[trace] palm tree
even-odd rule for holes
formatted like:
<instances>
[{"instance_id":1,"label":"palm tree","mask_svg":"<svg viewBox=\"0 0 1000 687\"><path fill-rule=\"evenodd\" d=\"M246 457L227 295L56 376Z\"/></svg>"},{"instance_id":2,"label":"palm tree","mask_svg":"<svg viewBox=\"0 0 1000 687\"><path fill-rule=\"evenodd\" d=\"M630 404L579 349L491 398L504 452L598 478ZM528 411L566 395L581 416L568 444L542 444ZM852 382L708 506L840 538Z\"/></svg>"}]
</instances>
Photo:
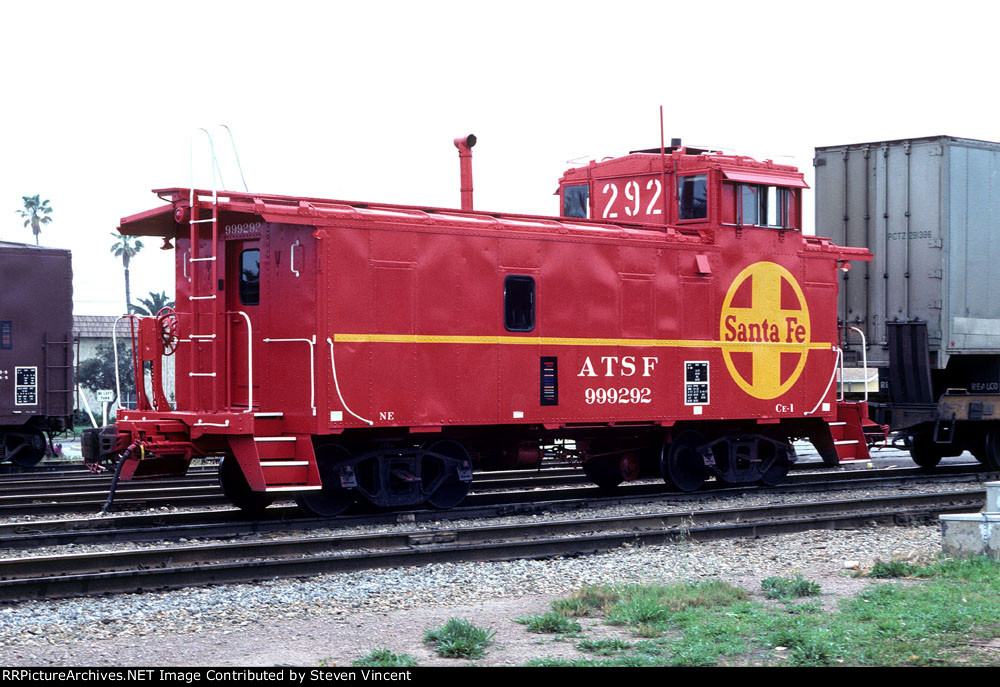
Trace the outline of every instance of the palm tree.
<instances>
[{"instance_id":1,"label":"palm tree","mask_svg":"<svg viewBox=\"0 0 1000 687\"><path fill-rule=\"evenodd\" d=\"M163 307L173 307L175 303L163 292L158 293L150 292L148 298L139 298L136 300L143 305L132 305L131 308L132 313L142 315L155 316Z\"/></svg>"},{"instance_id":2,"label":"palm tree","mask_svg":"<svg viewBox=\"0 0 1000 687\"><path fill-rule=\"evenodd\" d=\"M143 247L142 241L134 240L133 236L122 235L112 232L111 234L116 240L110 250L114 256L122 259L125 275L125 279L126 313L130 312L132 308L131 304L129 266L131 260Z\"/></svg>"},{"instance_id":3,"label":"palm tree","mask_svg":"<svg viewBox=\"0 0 1000 687\"><path fill-rule=\"evenodd\" d=\"M35 237L36 245L39 245L39 237L41 230L41 225L50 223L53 219L49 216L52 212L52 208L49 205L49 200L40 200L40 193L33 196L23 196L24 209L17 211L20 216L25 218L24 227L31 226L33 233Z\"/></svg>"}]
</instances>

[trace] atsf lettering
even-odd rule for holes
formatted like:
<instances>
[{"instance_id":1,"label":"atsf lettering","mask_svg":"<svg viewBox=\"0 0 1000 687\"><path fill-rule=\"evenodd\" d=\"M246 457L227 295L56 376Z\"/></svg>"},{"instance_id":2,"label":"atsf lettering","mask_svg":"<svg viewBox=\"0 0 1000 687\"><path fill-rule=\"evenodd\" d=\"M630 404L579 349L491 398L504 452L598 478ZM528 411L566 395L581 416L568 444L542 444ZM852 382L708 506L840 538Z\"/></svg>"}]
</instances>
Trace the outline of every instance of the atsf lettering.
<instances>
[{"instance_id":1,"label":"atsf lettering","mask_svg":"<svg viewBox=\"0 0 1000 687\"><path fill-rule=\"evenodd\" d=\"M641 371L641 377L650 377L658 361L658 357L641 357L641 363L637 363L637 358L633 356L603 356L599 358L599 364L596 369L588 355L577 377L595 377L599 376L610 377L632 377ZM603 375L598 373L603 371Z\"/></svg>"}]
</instances>

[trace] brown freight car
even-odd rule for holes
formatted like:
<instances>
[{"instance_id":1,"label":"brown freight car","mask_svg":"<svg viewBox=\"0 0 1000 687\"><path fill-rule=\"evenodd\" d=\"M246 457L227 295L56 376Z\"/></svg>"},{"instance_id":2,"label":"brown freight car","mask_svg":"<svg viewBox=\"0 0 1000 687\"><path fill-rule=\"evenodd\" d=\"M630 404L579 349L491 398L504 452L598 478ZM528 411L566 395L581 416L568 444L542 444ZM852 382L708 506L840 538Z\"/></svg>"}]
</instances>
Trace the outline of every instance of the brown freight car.
<instances>
[{"instance_id":1,"label":"brown freight car","mask_svg":"<svg viewBox=\"0 0 1000 687\"><path fill-rule=\"evenodd\" d=\"M27 467L37 464L45 456L46 434L70 427L73 408L72 328L72 268L70 251L0 241L0 458Z\"/></svg>"}]
</instances>

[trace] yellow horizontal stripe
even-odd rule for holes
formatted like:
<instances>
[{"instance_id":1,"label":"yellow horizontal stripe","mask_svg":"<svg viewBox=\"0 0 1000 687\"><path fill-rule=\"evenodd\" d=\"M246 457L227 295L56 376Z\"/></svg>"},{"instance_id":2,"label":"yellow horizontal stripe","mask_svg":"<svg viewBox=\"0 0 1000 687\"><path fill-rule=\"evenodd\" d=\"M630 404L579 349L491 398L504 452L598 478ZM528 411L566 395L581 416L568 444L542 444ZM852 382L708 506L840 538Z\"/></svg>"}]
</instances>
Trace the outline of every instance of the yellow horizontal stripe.
<instances>
[{"instance_id":1,"label":"yellow horizontal stripe","mask_svg":"<svg viewBox=\"0 0 1000 687\"><path fill-rule=\"evenodd\" d=\"M811 350L831 350L831 343L813 342L802 344L793 343L751 342L729 342L713 340L682 340L550 337L506 336L411 335L399 334L334 334L334 341L344 343L474 344L489 344L551 346L606 346L664 348L711 348L750 349L763 347L794 351L800 351L804 348Z\"/></svg>"}]
</instances>

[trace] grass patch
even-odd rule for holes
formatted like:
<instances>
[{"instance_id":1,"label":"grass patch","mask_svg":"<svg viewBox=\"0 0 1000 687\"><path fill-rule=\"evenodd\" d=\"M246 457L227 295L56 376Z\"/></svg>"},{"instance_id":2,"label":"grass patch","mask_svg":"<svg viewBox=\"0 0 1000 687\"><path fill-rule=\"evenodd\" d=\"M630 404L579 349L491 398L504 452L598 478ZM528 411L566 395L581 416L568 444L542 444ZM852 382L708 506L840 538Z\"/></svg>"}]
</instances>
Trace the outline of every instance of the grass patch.
<instances>
[{"instance_id":1,"label":"grass patch","mask_svg":"<svg viewBox=\"0 0 1000 687\"><path fill-rule=\"evenodd\" d=\"M693 609L719 607L748 599L749 595L746 591L723 582L710 581L706 582L647 586L634 585L623 587L619 592L619 599L607 610L605 617L610 624L634 626L642 636L654 636L667 624L678 616Z\"/></svg>"},{"instance_id":2,"label":"grass patch","mask_svg":"<svg viewBox=\"0 0 1000 687\"><path fill-rule=\"evenodd\" d=\"M613 638L615 639L591 640L583 640L576 645L578 649L585 652L603 656L613 656L618 655L632 648L631 644L621 639Z\"/></svg>"},{"instance_id":3,"label":"grass patch","mask_svg":"<svg viewBox=\"0 0 1000 687\"><path fill-rule=\"evenodd\" d=\"M549 611L543 615L521 618L517 619L516 622L526 625L530 632L549 634L565 634L578 633L582 631L582 627L578 621L554 611Z\"/></svg>"},{"instance_id":4,"label":"grass patch","mask_svg":"<svg viewBox=\"0 0 1000 687\"><path fill-rule=\"evenodd\" d=\"M619 600L620 594L610 587L603 585L585 587L574 593L570 597L553 601L551 605L553 611L565 616L576 617L586 617L599 616Z\"/></svg>"},{"instance_id":5,"label":"grass patch","mask_svg":"<svg viewBox=\"0 0 1000 687\"><path fill-rule=\"evenodd\" d=\"M572 612L586 612L611 624L623 627L640 639L631 643L620 639L579 641L576 648L591 655L577 660L538 659L528 665L589 666L745 666L749 665L862 666L999 665L1000 659L991 649L1000 633L1000 564L985 558L966 560L942 560L931 564L886 567L886 574L906 573L911 582L873 581L855 597L842 600L837 610L827 612L818 600L791 601L819 594L819 584L798 578L770 578L765 588L787 602L776 606L752 600L746 591L720 582L602 588L601 601L582 602L582 591L573 597Z\"/></svg>"},{"instance_id":6,"label":"grass patch","mask_svg":"<svg viewBox=\"0 0 1000 687\"><path fill-rule=\"evenodd\" d=\"M877 560L868 574L869 577L878 579L897 578L911 577L917 575L921 567L909 562L901 561L893 561L885 562Z\"/></svg>"},{"instance_id":7,"label":"grass patch","mask_svg":"<svg viewBox=\"0 0 1000 687\"><path fill-rule=\"evenodd\" d=\"M529 660L525 665L527 667L555 667L559 668L574 667L601 667L606 665L601 661L590 659L577 659L573 660L557 659L550 657L543 657Z\"/></svg>"},{"instance_id":8,"label":"grass patch","mask_svg":"<svg viewBox=\"0 0 1000 687\"><path fill-rule=\"evenodd\" d=\"M820 585L816 583L805 579L798 575L794 578L772 577L767 578L762 581L762 588L766 593L766 598L771 599L787 600L819 595L821 591Z\"/></svg>"},{"instance_id":9,"label":"grass patch","mask_svg":"<svg viewBox=\"0 0 1000 687\"><path fill-rule=\"evenodd\" d=\"M389 650L384 649L375 649L365 656L354 661L352 665L358 667L380 667L384 668L405 667L414 667L418 665L417 661L411 656L407 654L396 654Z\"/></svg>"},{"instance_id":10,"label":"grass patch","mask_svg":"<svg viewBox=\"0 0 1000 687\"><path fill-rule=\"evenodd\" d=\"M481 658L485 653L486 648L492 643L496 631L489 631L478 627L465 619L451 618L441 628L425 631L423 642L434 645L435 652L444 657L455 658Z\"/></svg>"}]
</instances>

